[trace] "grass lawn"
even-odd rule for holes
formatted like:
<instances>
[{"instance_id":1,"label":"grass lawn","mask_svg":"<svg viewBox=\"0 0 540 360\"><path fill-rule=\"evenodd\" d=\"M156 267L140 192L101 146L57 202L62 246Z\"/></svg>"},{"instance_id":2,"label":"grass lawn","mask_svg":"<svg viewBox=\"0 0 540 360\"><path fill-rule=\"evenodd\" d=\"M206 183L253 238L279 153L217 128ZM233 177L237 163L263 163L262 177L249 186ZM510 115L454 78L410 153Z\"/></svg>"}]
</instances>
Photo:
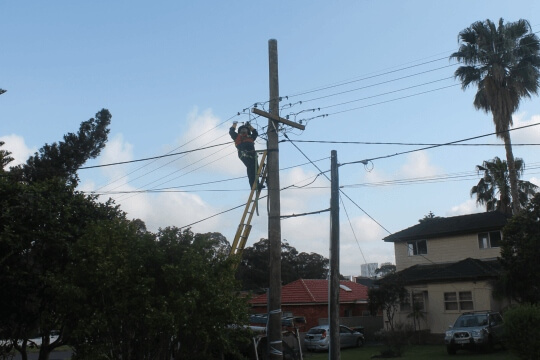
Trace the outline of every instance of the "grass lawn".
<instances>
[{"instance_id":1,"label":"grass lawn","mask_svg":"<svg viewBox=\"0 0 540 360\"><path fill-rule=\"evenodd\" d=\"M499 350L489 353L463 351L458 351L456 355L448 355L444 345L425 345L421 346L410 346L405 348L404 355L400 358L394 358L397 360L435 360L439 359L452 360L452 359L459 360L518 360L518 357L505 350ZM341 349L341 360L359 360L370 359L375 355L379 355L383 347L381 346L370 346L368 345L361 348ZM304 354L304 359L309 360L324 360L328 359L328 353L315 353L309 352Z\"/></svg>"}]
</instances>

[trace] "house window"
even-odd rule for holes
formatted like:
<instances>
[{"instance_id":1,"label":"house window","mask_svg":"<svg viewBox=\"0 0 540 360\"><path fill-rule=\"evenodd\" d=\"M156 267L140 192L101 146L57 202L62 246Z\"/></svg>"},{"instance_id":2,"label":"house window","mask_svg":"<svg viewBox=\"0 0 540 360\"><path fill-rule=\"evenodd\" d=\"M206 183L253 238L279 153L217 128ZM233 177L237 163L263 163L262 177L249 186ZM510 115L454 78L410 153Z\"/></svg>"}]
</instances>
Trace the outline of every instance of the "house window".
<instances>
[{"instance_id":1,"label":"house window","mask_svg":"<svg viewBox=\"0 0 540 360\"><path fill-rule=\"evenodd\" d=\"M478 240L479 248L482 249L486 249L491 248L500 247L501 236L501 232L499 231L494 231L490 232L480 233L478 235Z\"/></svg>"},{"instance_id":2,"label":"house window","mask_svg":"<svg viewBox=\"0 0 540 360\"><path fill-rule=\"evenodd\" d=\"M411 309L411 303L410 294L407 290L407 294L401 299L400 304L400 311L403 312L409 312Z\"/></svg>"},{"instance_id":3,"label":"house window","mask_svg":"<svg viewBox=\"0 0 540 360\"><path fill-rule=\"evenodd\" d=\"M427 241L425 240L418 240L416 241L409 241L407 242L408 250L408 255L411 256L419 255L423 255L427 254Z\"/></svg>"},{"instance_id":4,"label":"house window","mask_svg":"<svg viewBox=\"0 0 540 360\"><path fill-rule=\"evenodd\" d=\"M424 299L424 293L422 292L413 292L412 299L412 304L414 304L413 306L417 309L421 311L423 311L425 310Z\"/></svg>"},{"instance_id":5,"label":"house window","mask_svg":"<svg viewBox=\"0 0 540 360\"><path fill-rule=\"evenodd\" d=\"M344 317L352 317L353 315L353 310L351 309L345 309L344 312Z\"/></svg>"},{"instance_id":6,"label":"house window","mask_svg":"<svg viewBox=\"0 0 540 360\"><path fill-rule=\"evenodd\" d=\"M445 292L444 295L445 310L457 310L461 311L468 310L474 310L472 295L472 291L464 291L462 292Z\"/></svg>"},{"instance_id":7,"label":"house window","mask_svg":"<svg viewBox=\"0 0 540 360\"><path fill-rule=\"evenodd\" d=\"M409 312L413 311L413 304L418 310L423 311L425 310L424 292L414 292L413 290L412 294L409 293L401 300L400 305L400 311L405 312Z\"/></svg>"}]
</instances>

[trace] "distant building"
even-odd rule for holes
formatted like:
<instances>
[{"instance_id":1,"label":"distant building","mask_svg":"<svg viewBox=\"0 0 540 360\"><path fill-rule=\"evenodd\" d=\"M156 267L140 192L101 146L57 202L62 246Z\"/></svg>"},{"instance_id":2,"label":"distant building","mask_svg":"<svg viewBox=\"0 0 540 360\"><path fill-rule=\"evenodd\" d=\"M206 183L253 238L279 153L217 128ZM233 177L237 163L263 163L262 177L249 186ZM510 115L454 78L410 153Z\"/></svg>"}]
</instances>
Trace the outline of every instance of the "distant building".
<instances>
[{"instance_id":1,"label":"distant building","mask_svg":"<svg viewBox=\"0 0 540 360\"><path fill-rule=\"evenodd\" d=\"M361 264L361 276L364 277L371 278L375 276L375 271L378 267L378 264L376 263L368 263L364 264Z\"/></svg>"}]
</instances>

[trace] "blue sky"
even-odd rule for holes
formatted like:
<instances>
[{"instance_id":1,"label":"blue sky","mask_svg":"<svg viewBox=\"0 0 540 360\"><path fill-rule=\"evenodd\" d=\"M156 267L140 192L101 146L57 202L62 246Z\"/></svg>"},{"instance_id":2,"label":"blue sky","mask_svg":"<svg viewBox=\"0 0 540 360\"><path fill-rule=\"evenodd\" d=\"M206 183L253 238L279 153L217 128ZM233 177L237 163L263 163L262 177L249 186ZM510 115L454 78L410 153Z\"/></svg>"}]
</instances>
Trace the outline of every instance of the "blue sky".
<instances>
[{"instance_id":1,"label":"blue sky","mask_svg":"<svg viewBox=\"0 0 540 360\"><path fill-rule=\"evenodd\" d=\"M529 20L534 32L540 31L540 4L536 1L361 1L197 1L142 1L42 2L0 2L0 88L9 90L0 97L0 139L20 163L45 144L58 141L104 107L113 114L109 142L100 157L86 164L92 166L139 159L215 145L228 144L184 155L126 165L80 170L82 191L98 191L114 198L130 218L141 218L152 231L168 226L192 226L193 232L222 232L231 242L243 210L230 210L247 200L247 179L226 180L246 175L227 133L232 120L252 122L264 135L268 121L248 114L254 103L264 109L269 98L268 71L268 41L276 38L278 45L281 116L306 123L306 131L287 129L287 135L302 152L288 142L280 143L280 175L281 201L283 215L327 209L330 195L329 180L316 174L330 169L330 151L336 149L340 164L376 158L365 166L359 163L340 166L340 185L354 203L344 196L341 211L341 274L359 275L362 262L394 262L393 247L381 238L412 225L431 211L439 217L479 212L468 192L478 181L475 166L496 156L506 158L502 142L493 136L467 142L497 146L448 146L393 156L425 145L392 145L387 143L441 144L494 132L491 115L476 111L472 104L475 89L463 91L452 76L457 65L447 59L458 47L457 34L476 20ZM329 255L329 214L324 214L282 220L282 239L300 251ZM537 146L516 146L513 153L526 161L524 179L539 184ZM540 123L540 100L536 97L524 101L514 117L515 127ZM266 201L261 199L261 216L255 217L248 246L267 236ZM540 126L511 132L514 144L540 143ZM328 144L321 141L385 143L381 144ZM261 137L255 146L262 150L266 143ZM164 192L135 192L152 189L168 189Z\"/></svg>"}]
</instances>

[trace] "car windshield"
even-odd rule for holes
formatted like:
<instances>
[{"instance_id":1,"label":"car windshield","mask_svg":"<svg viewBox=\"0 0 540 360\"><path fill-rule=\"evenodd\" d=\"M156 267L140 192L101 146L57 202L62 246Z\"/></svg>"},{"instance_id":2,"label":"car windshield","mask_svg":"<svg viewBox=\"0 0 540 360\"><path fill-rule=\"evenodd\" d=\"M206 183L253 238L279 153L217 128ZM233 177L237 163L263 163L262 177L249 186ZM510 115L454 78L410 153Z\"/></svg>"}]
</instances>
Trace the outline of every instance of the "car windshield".
<instances>
[{"instance_id":1,"label":"car windshield","mask_svg":"<svg viewBox=\"0 0 540 360\"><path fill-rule=\"evenodd\" d=\"M308 334L323 334L326 330L322 328L313 328L308 331Z\"/></svg>"},{"instance_id":2,"label":"car windshield","mask_svg":"<svg viewBox=\"0 0 540 360\"><path fill-rule=\"evenodd\" d=\"M457 319L455 324L454 327L476 327L480 326L487 325L487 315L483 314L479 315L466 315L462 316Z\"/></svg>"}]
</instances>

